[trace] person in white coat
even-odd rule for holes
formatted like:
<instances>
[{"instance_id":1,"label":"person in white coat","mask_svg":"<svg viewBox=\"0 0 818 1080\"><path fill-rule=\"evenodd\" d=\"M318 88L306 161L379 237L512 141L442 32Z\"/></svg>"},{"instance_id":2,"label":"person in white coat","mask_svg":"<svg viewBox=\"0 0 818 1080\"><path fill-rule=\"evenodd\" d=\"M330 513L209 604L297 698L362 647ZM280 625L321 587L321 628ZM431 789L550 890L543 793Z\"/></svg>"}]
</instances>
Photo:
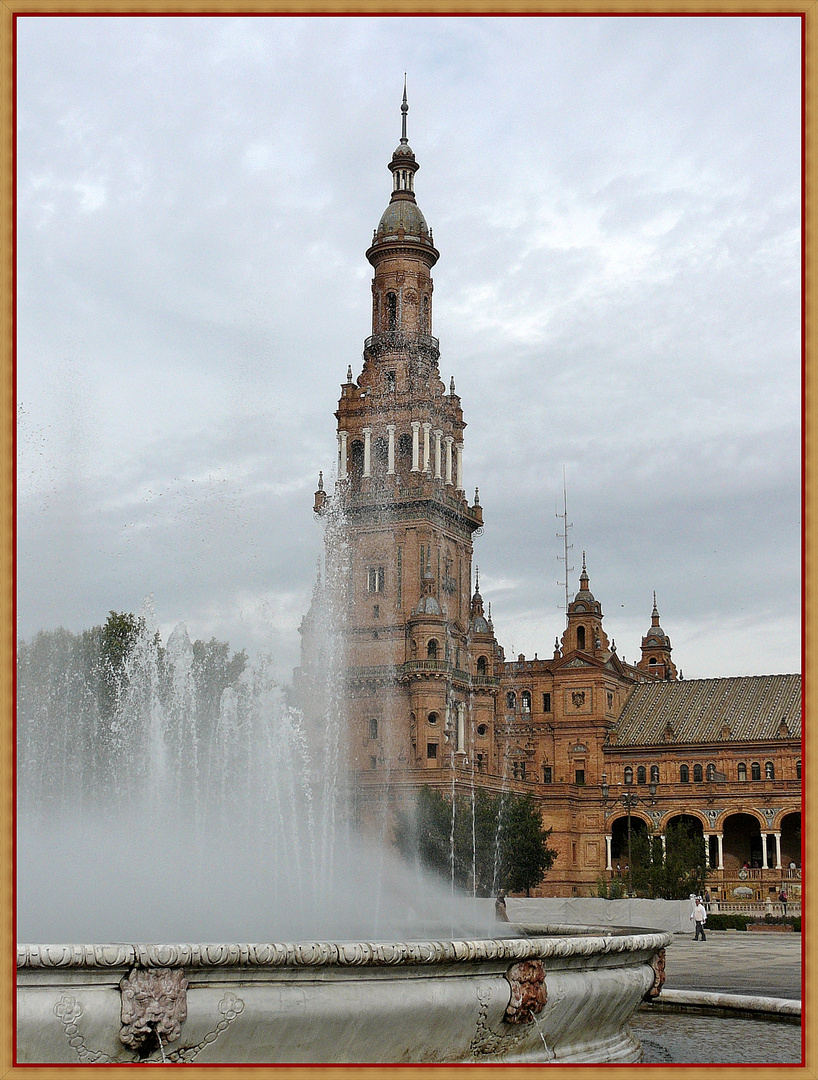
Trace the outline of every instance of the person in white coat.
<instances>
[{"instance_id":1,"label":"person in white coat","mask_svg":"<svg viewBox=\"0 0 818 1080\"><path fill-rule=\"evenodd\" d=\"M695 928L694 940L699 940L706 941L704 927L706 922L707 914L701 897L696 897L693 911L690 916L691 920L694 920Z\"/></svg>"}]
</instances>

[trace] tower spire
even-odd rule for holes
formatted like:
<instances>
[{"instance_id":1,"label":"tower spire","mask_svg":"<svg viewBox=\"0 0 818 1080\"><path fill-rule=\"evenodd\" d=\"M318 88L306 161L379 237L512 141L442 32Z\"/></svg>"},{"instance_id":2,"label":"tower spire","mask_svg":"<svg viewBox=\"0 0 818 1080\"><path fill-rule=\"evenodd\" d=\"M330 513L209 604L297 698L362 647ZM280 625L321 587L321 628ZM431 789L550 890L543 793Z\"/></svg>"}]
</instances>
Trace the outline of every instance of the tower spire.
<instances>
[{"instance_id":1,"label":"tower spire","mask_svg":"<svg viewBox=\"0 0 818 1080\"><path fill-rule=\"evenodd\" d=\"M404 81L404 86L403 97L401 106L402 120L402 127L400 143L404 145L408 145L407 126L407 116L409 108L407 98L407 91L406 74L405 72Z\"/></svg>"}]
</instances>

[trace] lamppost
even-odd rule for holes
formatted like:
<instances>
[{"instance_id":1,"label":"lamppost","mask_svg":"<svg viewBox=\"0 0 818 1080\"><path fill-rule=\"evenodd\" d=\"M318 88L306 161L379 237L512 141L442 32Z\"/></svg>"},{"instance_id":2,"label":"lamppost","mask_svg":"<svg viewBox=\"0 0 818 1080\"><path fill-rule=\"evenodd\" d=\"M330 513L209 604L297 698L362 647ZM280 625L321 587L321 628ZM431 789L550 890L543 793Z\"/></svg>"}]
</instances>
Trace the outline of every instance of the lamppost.
<instances>
[{"instance_id":1,"label":"lamppost","mask_svg":"<svg viewBox=\"0 0 818 1080\"><path fill-rule=\"evenodd\" d=\"M625 782L626 790L613 800L612 806L620 802L625 809L627 816L627 842L628 862L627 866L628 878L628 896L632 896L632 888L631 817L633 809L642 801L638 795L631 790L632 779ZM605 772L603 772L601 786L603 805L607 809L610 790ZM653 803L657 792L657 783L653 779L649 785L649 791Z\"/></svg>"}]
</instances>

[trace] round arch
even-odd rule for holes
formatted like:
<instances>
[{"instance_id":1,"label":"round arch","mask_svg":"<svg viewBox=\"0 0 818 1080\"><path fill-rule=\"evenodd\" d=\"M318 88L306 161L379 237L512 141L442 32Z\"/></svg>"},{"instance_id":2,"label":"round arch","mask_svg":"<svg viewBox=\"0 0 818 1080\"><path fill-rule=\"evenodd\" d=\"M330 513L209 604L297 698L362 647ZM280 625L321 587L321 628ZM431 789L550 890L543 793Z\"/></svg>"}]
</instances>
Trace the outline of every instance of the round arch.
<instances>
[{"instance_id":1,"label":"round arch","mask_svg":"<svg viewBox=\"0 0 818 1080\"><path fill-rule=\"evenodd\" d=\"M762 845L761 832L763 823L758 815L751 811L737 811L726 816L722 821L723 843L723 859L725 872L736 871L744 867L760 866L762 862Z\"/></svg>"},{"instance_id":2,"label":"round arch","mask_svg":"<svg viewBox=\"0 0 818 1080\"><path fill-rule=\"evenodd\" d=\"M778 828L781 834L781 861L783 870L791 868L791 864L795 862L795 868L801 868L801 812L796 810L783 811L778 824Z\"/></svg>"},{"instance_id":3,"label":"round arch","mask_svg":"<svg viewBox=\"0 0 818 1080\"><path fill-rule=\"evenodd\" d=\"M612 820L609 827L611 836L611 861L615 868L618 862L623 870L628 860L627 824L628 820L627 814L623 813ZM633 811L630 818L631 826L631 841L638 835L647 835L651 824L636 811Z\"/></svg>"}]
</instances>

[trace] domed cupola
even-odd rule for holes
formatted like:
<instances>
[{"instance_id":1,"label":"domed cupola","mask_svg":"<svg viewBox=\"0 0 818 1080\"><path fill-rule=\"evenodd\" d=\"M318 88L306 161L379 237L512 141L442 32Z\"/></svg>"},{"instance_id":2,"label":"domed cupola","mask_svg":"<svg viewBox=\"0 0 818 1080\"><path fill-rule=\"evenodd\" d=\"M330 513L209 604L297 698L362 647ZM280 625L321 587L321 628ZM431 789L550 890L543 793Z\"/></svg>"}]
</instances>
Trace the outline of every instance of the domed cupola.
<instances>
[{"instance_id":1,"label":"domed cupola","mask_svg":"<svg viewBox=\"0 0 818 1080\"><path fill-rule=\"evenodd\" d=\"M672 680L677 679L677 671L671 659L672 648L669 636L665 633L660 624L655 591L654 592L651 625L647 633L642 639L641 651L642 657L636 666L640 669L648 672L661 679Z\"/></svg>"},{"instance_id":2,"label":"domed cupola","mask_svg":"<svg viewBox=\"0 0 818 1080\"><path fill-rule=\"evenodd\" d=\"M610 652L608 640L602 627L603 612L600 604L589 589L589 577L586 566L585 552L583 552L583 561L580 579L580 587L573 601L569 605L567 613L568 624L562 638L562 655L576 650L597 654L603 654L607 656Z\"/></svg>"},{"instance_id":3,"label":"domed cupola","mask_svg":"<svg viewBox=\"0 0 818 1080\"><path fill-rule=\"evenodd\" d=\"M390 202L383 214L374 232L372 245L365 255L376 269L383 258L390 253L396 243L417 245L427 271L436 263L440 253L434 247L432 233L421 210L417 204L414 189L414 176L420 167L407 138L407 122L408 104L405 84L401 108L402 118L402 132L399 144L393 154L388 166L393 176L393 187Z\"/></svg>"}]
</instances>

